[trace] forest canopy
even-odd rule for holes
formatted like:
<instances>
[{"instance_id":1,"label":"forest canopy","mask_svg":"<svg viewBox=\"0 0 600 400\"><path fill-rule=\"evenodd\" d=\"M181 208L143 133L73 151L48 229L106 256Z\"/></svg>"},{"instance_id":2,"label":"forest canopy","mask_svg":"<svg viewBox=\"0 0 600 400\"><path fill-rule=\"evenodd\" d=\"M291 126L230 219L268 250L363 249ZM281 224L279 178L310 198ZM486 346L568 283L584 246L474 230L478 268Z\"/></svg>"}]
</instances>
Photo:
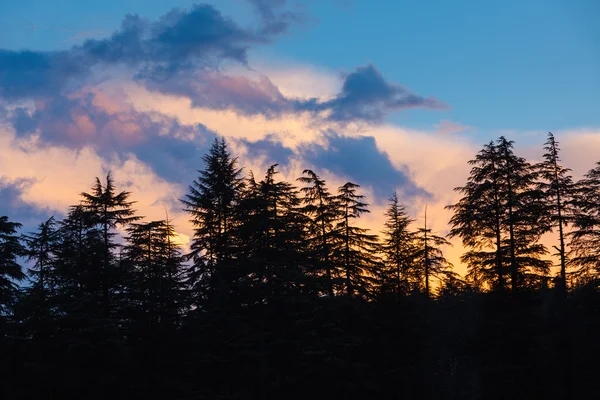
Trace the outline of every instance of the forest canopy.
<instances>
[{"instance_id":1,"label":"forest canopy","mask_svg":"<svg viewBox=\"0 0 600 400\"><path fill-rule=\"evenodd\" d=\"M54 217L41 222L34 232L20 232L21 225L7 216L0 216L0 354L3 398L62 397L73 391L88 393L87 398L159 396L171 398L208 398L407 397L500 398L545 393L555 399L576 391L600 393L585 365L600 350L592 333L600 333L596 287L600 265L600 162L577 182L568 167L562 165L558 140L549 132L542 162L532 163L515 153L513 142L503 137L488 143L469 162L471 170L465 185L455 189L460 200L446 207L453 212L448 237L441 236L424 222L418 225L396 193L391 193L380 233L361 227L361 216L370 212L368 201L355 181L331 188L317 171L306 169L293 183L279 179L277 163L258 176L245 172L223 138L215 140L181 203L195 229L188 253L175 241L175 227L170 219L147 221L136 212L131 192L121 191L111 174L96 179L60 221ZM451 238L459 238L465 249L460 261L467 266L466 276L460 276L443 254ZM560 378L539 388L534 380L558 372ZM541 243L541 237L551 231L558 239L550 249ZM575 389L575 373L584 385Z\"/></svg>"}]
</instances>

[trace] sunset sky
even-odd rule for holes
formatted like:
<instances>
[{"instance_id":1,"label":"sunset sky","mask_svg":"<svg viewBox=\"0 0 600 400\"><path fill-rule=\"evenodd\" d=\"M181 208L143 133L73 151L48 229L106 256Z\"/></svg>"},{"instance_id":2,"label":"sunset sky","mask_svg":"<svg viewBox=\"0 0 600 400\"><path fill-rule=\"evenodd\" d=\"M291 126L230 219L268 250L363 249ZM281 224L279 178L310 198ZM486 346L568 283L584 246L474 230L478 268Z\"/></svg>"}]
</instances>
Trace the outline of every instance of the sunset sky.
<instances>
[{"instance_id":1,"label":"sunset sky","mask_svg":"<svg viewBox=\"0 0 600 400\"><path fill-rule=\"evenodd\" d=\"M200 3L178 0L22 0L0 2L0 212L30 229L52 214L62 218L68 206L79 201L79 193L90 189L94 179L111 170L120 189L132 191L138 213L149 219L163 219L167 209L185 243L192 232L179 202L202 165L201 158L216 135L224 136L243 167L261 178L269 164L279 163L283 179L294 181L306 167L322 175L333 189L349 180L360 184L372 208L361 224L378 232L382 226L384 205L395 189L418 225L422 223L426 203L430 223L437 234L447 234L450 215L443 207L458 200L452 189L465 183L469 170L467 163L485 143L503 134L516 142L516 153L533 161L539 160L548 130L561 142L563 161L578 178L600 160L600 5L596 0L417 1L318 0L306 1L264 0L223 0ZM463 250L457 241L446 253L456 265Z\"/></svg>"}]
</instances>

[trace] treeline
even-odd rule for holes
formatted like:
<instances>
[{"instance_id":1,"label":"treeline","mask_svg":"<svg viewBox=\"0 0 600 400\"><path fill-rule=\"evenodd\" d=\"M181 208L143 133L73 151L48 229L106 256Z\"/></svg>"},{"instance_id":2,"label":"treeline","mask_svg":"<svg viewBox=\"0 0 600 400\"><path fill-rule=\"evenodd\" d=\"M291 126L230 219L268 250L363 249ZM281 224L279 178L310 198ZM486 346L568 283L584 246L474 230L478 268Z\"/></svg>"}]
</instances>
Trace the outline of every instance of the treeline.
<instances>
[{"instance_id":1,"label":"treeline","mask_svg":"<svg viewBox=\"0 0 600 400\"><path fill-rule=\"evenodd\" d=\"M2 398L62 398L75 394L85 398L264 399L293 398L444 398L471 399L540 397L561 398L600 393L588 363L598 364L600 323L596 284L600 255L600 164L577 183L560 161L558 142L549 134L542 163L533 164L514 154L513 143L503 137L486 145L476 156L466 185L456 189L463 198L449 207L453 212L449 237L460 237L467 252L460 258L469 270L464 278L455 273L442 252L448 241L430 230L426 221L418 227L394 194L387 205L385 226L379 236L360 226L360 216L370 211L358 185L351 182L332 190L316 172L306 169L294 184L277 179L277 164L270 167L261 179L245 175L221 138L203 158L203 168L181 201L195 228L190 252L185 254L177 243L175 228L169 219L146 222L135 211L130 192L117 190L110 174L84 194L63 220L47 219L34 232L18 235L19 224L0 216L0 373ZM557 232L558 275L552 276L548 250L539 239L551 230Z\"/></svg>"}]
</instances>

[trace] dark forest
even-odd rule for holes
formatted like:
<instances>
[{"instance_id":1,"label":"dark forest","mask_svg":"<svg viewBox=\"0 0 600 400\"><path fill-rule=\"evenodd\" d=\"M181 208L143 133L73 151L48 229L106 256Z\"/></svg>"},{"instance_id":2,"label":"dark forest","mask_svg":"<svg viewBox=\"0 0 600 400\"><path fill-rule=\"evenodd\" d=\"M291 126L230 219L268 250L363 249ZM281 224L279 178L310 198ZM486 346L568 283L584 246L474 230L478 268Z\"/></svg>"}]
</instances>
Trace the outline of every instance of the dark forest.
<instances>
[{"instance_id":1,"label":"dark forest","mask_svg":"<svg viewBox=\"0 0 600 400\"><path fill-rule=\"evenodd\" d=\"M132 193L120 190L110 174L95 180L62 219L50 218L28 233L9 216L0 216L0 391L1 399L122 399L135 398L190 399L530 399L600 398L597 364L600 353L600 295L597 288L600 269L600 162L580 180L574 180L568 167L561 164L559 142L549 133L541 162L533 163L515 154L513 142L503 137L484 145L470 162L471 172L463 186L456 188L460 201L447 206L453 213L447 238L412 218L394 192L390 196L381 233L361 228L360 217L370 209L357 181L331 188L317 171L307 170L294 182L279 180L277 163L256 176L242 167L223 139L217 139L199 162L198 173L181 202L195 228L189 252L178 246L171 220L147 221L136 212ZM468 268L465 277L457 274L442 252L452 238L461 239L465 251L460 260ZM552 231L557 242L548 249L539 239Z\"/></svg>"}]
</instances>

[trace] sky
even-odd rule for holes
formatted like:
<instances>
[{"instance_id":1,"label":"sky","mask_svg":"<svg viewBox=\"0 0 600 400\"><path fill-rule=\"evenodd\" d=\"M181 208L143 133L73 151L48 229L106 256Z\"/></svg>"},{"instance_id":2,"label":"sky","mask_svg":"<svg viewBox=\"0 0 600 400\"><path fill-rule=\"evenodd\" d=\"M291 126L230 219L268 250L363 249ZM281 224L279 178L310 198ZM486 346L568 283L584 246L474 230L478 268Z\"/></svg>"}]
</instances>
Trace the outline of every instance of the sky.
<instances>
[{"instance_id":1,"label":"sky","mask_svg":"<svg viewBox=\"0 0 600 400\"><path fill-rule=\"evenodd\" d=\"M202 165L201 157L216 136L224 136L243 167L261 177L271 163L280 163L281 177L293 182L308 167L324 177L332 189L348 181L359 183L372 208L360 222L376 232L380 231L386 202L395 189L418 225L423 223L423 209L428 205L428 221L437 234L447 234L450 215L443 207L459 199L452 189L465 183L469 170L468 162L486 142L503 134L515 142L517 153L533 161L540 158L547 131L552 131L562 145L562 159L578 178L600 161L600 27L600 3L594 0L456 1L360 0L226 0L205 2L138 0L24 0L0 2L0 214L23 223L27 231L50 215L61 216L98 177L111 171L119 187L132 192L139 213L149 219L173 218L182 243L187 244L193 231L179 202ZM465 273L458 259L463 250L458 241L445 251L460 273Z\"/></svg>"}]
</instances>

